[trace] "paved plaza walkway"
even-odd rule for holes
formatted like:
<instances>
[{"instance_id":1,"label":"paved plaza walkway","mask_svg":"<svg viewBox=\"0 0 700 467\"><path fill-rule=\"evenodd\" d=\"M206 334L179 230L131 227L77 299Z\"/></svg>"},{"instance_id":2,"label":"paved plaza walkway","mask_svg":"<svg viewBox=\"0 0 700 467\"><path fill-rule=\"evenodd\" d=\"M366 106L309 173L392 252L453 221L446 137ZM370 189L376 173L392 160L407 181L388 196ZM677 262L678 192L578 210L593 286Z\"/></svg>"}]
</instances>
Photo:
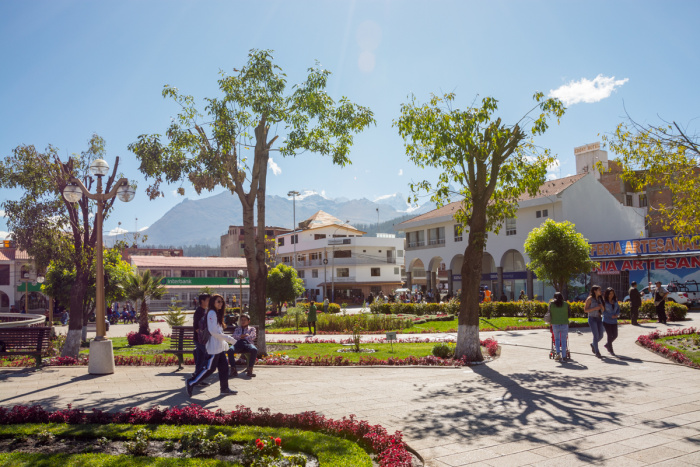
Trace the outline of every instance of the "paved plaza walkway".
<instances>
[{"instance_id":1,"label":"paved plaza walkway","mask_svg":"<svg viewBox=\"0 0 700 467\"><path fill-rule=\"evenodd\" d=\"M37 370L0 370L0 406L10 407L16 404L40 404L49 409L64 408L67 404L86 409L123 410L130 407L170 406L197 403L208 409L232 410L238 405L290 413L313 410L334 418L352 415L403 433L408 444L424 458L428 466L488 465L493 466L562 466L592 464L620 466L639 465L700 466L700 371L672 363L634 344L637 336L665 326L654 323L640 326L622 326L615 347L618 357L596 358L591 352L588 328L573 329L570 335L573 362L561 364L548 359L550 336L547 330L482 333L482 337L493 336L502 344L502 357L489 364L460 368L258 367L256 379L232 378L231 387L240 391L236 397L219 397L217 382L188 399L184 390L184 377L192 371L191 367L176 373L174 367L119 367L113 376L89 376L85 367L54 367ZM667 328L700 327L700 312L689 313L692 321L672 324Z\"/></svg>"}]
</instances>

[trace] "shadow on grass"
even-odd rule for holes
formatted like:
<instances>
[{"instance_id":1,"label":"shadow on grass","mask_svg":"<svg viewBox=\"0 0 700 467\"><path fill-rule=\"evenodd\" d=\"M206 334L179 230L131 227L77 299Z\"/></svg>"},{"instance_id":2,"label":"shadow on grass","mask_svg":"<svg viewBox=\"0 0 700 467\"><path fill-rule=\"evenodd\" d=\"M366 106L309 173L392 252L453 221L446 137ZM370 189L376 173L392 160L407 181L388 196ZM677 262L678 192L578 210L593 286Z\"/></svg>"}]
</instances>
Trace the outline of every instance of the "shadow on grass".
<instances>
[{"instance_id":1,"label":"shadow on grass","mask_svg":"<svg viewBox=\"0 0 700 467\"><path fill-rule=\"evenodd\" d=\"M600 398L602 394L616 394L646 388L646 384L626 380L615 376L576 376L554 371L535 371L504 375L487 365L479 365L471 368L478 378L438 389L419 388L420 395L419 402L434 401L435 405L426 411L420 411L408 416L404 432L413 438L429 437L433 438L448 437L455 442L478 445L491 438L502 444L522 441L561 448L562 454L573 453L583 462L596 462L604 460L602 456L579 453L580 447L575 441L557 438L557 435L575 430L583 436L600 432L601 428L612 429L616 426L623 426L622 418L625 414L614 411L611 404Z\"/></svg>"}]
</instances>

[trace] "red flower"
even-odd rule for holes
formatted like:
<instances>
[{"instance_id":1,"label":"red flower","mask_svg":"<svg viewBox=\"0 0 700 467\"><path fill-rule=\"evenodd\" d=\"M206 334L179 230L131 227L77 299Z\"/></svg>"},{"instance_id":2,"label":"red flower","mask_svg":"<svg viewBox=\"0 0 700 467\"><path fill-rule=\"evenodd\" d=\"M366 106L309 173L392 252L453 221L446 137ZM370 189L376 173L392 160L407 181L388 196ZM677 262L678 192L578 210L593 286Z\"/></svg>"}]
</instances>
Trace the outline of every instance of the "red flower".
<instances>
[{"instance_id":1,"label":"red flower","mask_svg":"<svg viewBox=\"0 0 700 467\"><path fill-rule=\"evenodd\" d=\"M276 446L281 446L281 440L279 437L274 439Z\"/></svg>"}]
</instances>

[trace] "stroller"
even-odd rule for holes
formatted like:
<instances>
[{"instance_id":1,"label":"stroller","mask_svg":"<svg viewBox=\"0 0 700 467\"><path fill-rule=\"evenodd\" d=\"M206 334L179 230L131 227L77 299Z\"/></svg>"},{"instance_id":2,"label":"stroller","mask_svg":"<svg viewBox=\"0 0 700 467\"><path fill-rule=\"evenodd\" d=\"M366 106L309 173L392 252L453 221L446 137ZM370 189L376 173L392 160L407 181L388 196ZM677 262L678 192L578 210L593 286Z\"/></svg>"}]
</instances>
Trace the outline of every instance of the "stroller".
<instances>
[{"instance_id":1,"label":"stroller","mask_svg":"<svg viewBox=\"0 0 700 467\"><path fill-rule=\"evenodd\" d=\"M553 331L553 326L550 324L549 328L551 336L551 348L549 356L550 359L554 359L556 355L555 344L555 337ZM568 333L567 334L566 349L566 354L565 358L570 360L570 351Z\"/></svg>"}]
</instances>

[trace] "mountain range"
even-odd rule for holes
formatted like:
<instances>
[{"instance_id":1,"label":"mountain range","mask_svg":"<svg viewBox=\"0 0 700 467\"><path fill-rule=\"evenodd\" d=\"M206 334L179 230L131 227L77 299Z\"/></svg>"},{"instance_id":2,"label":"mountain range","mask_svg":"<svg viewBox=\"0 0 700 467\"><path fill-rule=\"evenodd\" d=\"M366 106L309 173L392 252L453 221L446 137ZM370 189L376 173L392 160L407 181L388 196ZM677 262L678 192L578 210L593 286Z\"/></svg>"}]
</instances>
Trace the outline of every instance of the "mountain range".
<instances>
[{"instance_id":1,"label":"mountain range","mask_svg":"<svg viewBox=\"0 0 700 467\"><path fill-rule=\"evenodd\" d=\"M230 225L242 225L242 209L238 198L227 191L210 197L196 200L185 199L140 233L148 236L147 245L169 245L176 246L201 245L220 246L220 236L227 232ZM420 215L436 207L430 203L419 206L411 206L406 201L406 197L399 193L381 197L373 201L366 198L354 199L340 198L330 199L312 190L308 190L296 197L296 223L303 221L316 212L322 210L350 224L377 224L378 220L383 223L401 217ZM293 215L293 199L272 195L266 195L266 226L291 228L294 222Z\"/></svg>"}]
</instances>

